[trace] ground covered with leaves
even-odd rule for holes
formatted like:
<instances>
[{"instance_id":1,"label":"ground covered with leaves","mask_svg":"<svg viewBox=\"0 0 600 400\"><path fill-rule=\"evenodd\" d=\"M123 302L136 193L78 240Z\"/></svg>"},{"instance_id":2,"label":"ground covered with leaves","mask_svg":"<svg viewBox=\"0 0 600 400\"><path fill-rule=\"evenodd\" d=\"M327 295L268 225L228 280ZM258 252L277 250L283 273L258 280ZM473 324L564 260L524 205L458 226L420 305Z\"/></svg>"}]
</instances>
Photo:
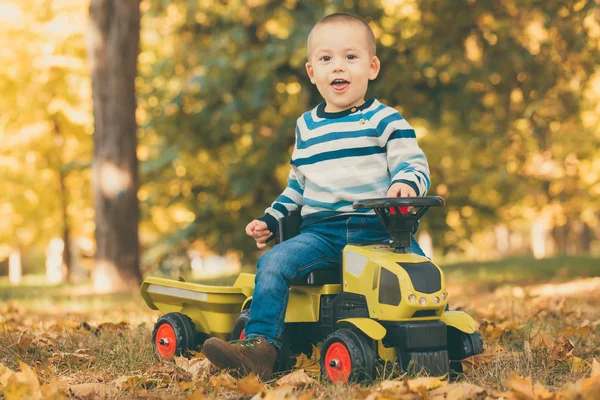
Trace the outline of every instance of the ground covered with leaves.
<instances>
[{"instance_id":1,"label":"ground covered with leaves","mask_svg":"<svg viewBox=\"0 0 600 400\"><path fill-rule=\"evenodd\" d=\"M0 287L0 399L128 398L151 399L173 398L182 399L218 398L279 399L341 398L348 399L503 399L533 400L570 399L600 399L600 283L598 259L557 259L544 261L510 260L497 263L449 266L446 271L452 309L462 309L475 316L486 347L485 353L463 362L464 372L451 382L437 377L407 377L394 365L381 366L378 380L369 385L335 386L324 383L319 376L319 348L308 355L298 355L296 367L291 371L276 375L271 381L261 382L254 376L240 378L218 371L199 352L190 359L180 357L171 362L159 362L153 357L151 331L159 313L148 309L137 294L113 296L90 296L88 286L49 287L26 282L21 288Z\"/></svg>"}]
</instances>

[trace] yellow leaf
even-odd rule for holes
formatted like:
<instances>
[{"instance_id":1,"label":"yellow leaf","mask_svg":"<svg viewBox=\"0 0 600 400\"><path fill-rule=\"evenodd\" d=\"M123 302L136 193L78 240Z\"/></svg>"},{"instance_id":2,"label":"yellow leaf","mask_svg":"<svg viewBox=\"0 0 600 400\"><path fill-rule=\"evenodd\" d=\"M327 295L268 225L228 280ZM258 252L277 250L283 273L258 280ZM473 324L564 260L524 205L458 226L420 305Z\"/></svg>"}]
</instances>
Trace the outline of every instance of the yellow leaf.
<instances>
[{"instance_id":1,"label":"yellow leaf","mask_svg":"<svg viewBox=\"0 0 600 400\"><path fill-rule=\"evenodd\" d=\"M130 390L134 389L140 385L145 379L145 377L141 375L137 375L133 376L123 376L119 378L115 381L116 387L122 390Z\"/></svg>"},{"instance_id":2,"label":"yellow leaf","mask_svg":"<svg viewBox=\"0 0 600 400\"><path fill-rule=\"evenodd\" d=\"M582 374L587 372L589 365L586 361L578 357L574 357L568 361L571 367L571 371L577 373L582 373Z\"/></svg>"},{"instance_id":3,"label":"yellow leaf","mask_svg":"<svg viewBox=\"0 0 600 400\"><path fill-rule=\"evenodd\" d=\"M408 378L400 381L384 380L379 386L376 390L384 395L387 393L391 394L393 393L398 394L409 393Z\"/></svg>"},{"instance_id":4,"label":"yellow leaf","mask_svg":"<svg viewBox=\"0 0 600 400\"><path fill-rule=\"evenodd\" d=\"M41 390L43 396L43 400L67 400L68 398L60 393L59 388L58 381L56 377L57 376L53 376L48 384L42 385Z\"/></svg>"},{"instance_id":5,"label":"yellow leaf","mask_svg":"<svg viewBox=\"0 0 600 400\"><path fill-rule=\"evenodd\" d=\"M202 400L206 398L204 395L204 389L202 388L198 390L191 393L186 399L187 400Z\"/></svg>"},{"instance_id":6,"label":"yellow leaf","mask_svg":"<svg viewBox=\"0 0 600 400\"><path fill-rule=\"evenodd\" d=\"M419 387L423 387L427 390L435 389L447 384L447 382L438 377L422 377L408 380L408 386L411 391L415 392Z\"/></svg>"},{"instance_id":7,"label":"yellow leaf","mask_svg":"<svg viewBox=\"0 0 600 400\"><path fill-rule=\"evenodd\" d=\"M272 390L268 391L262 399L263 400L277 400L292 399L292 394L294 390L295 389L291 386L282 386L284 387L279 387Z\"/></svg>"},{"instance_id":8,"label":"yellow leaf","mask_svg":"<svg viewBox=\"0 0 600 400\"><path fill-rule=\"evenodd\" d=\"M469 400L477 398L480 393L484 392L484 389L476 385L468 383L454 383L447 386L438 388L430 392L429 395L432 400L461 400L459 399Z\"/></svg>"},{"instance_id":9,"label":"yellow leaf","mask_svg":"<svg viewBox=\"0 0 600 400\"><path fill-rule=\"evenodd\" d=\"M216 376L212 376L209 381L211 385L215 387L217 390L222 387L227 389L231 389L235 388L236 385L235 380L232 376L225 372L220 373L222 374Z\"/></svg>"},{"instance_id":10,"label":"yellow leaf","mask_svg":"<svg viewBox=\"0 0 600 400\"><path fill-rule=\"evenodd\" d=\"M297 370L290 374L288 374L279 379L276 384L280 386L284 385L297 386L302 386L309 385L315 383L315 380L310 377L303 369L299 369L301 370Z\"/></svg>"},{"instance_id":11,"label":"yellow leaf","mask_svg":"<svg viewBox=\"0 0 600 400\"><path fill-rule=\"evenodd\" d=\"M598 362L594 357L594 359L592 363L591 377L593 377L600 376L600 362Z\"/></svg>"},{"instance_id":12,"label":"yellow leaf","mask_svg":"<svg viewBox=\"0 0 600 400\"><path fill-rule=\"evenodd\" d=\"M594 328L592 325L586 324L579 327L573 328L574 327L569 327L562 331L557 334L560 336L577 336L584 337L588 335L592 332L593 332Z\"/></svg>"},{"instance_id":13,"label":"yellow leaf","mask_svg":"<svg viewBox=\"0 0 600 400\"><path fill-rule=\"evenodd\" d=\"M520 399L535 399L535 395L533 389L533 385L531 377L522 378L514 371L506 380L505 384L514 391L518 393Z\"/></svg>"},{"instance_id":14,"label":"yellow leaf","mask_svg":"<svg viewBox=\"0 0 600 400\"><path fill-rule=\"evenodd\" d=\"M69 394L73 396L85 398L108 398L116 396L121 392L114 387L106 384L94 383L86 383L84 384L73 385L69 387Z\"/></svg>"},{"instance_id":15,"label":"yellow leaf","mask_svg":"<svg viewBox=\"0 0 600 400\"><path fill-rule=\"evenodd\" d=\"M175 364L180 368L189 373L193 376L195 380L204 379L210 375L211 371L211 365L210 361L206 358L196 358L188 359L184 357L175 357Z\"/></svg>"},{"instance_id":16,"label":"yellow leaf","mask_svg":"<svg viewBox=\"0 0 600 400\"><path fill-rule=\"evenodd\" d=\"M237 386L236 391L245 394L249 394L253 395L262 392L264 389L264 385L257 376L253 372L247 376L237 381Z\"/></svg>"},{"instance_id":17,"label":"yellow leaf","mask_svg":"<svg viewBox=\"0 0 600 400\"><path fill-rule=\"evenodd\" d=\"M20 400L27 397L32 397L31 389L26 383L20 382L17 378L15 374L9 378L7 383L4 387L2 392L5 400Z\"/></svg>"},{"instance_id":18,"label":"yellow leaf","mask_svg":"<svg viewBox=\"0 0 600 400\"><path fill-rule=\"evenodd\" d=\"M15 373L3 364L1 362L0 364L0 386L5 386L9 377L13 374Z\"/></svg>"},{"instance_id":19,"label":"yellow leaf","mask_svg":"<svg viewBox=\"0 0 600 400\"><path fill-rule=\"evenodd\" d=\"M310 359L303 353L296 357L296 362L294 366L295 369L303 369L311 375L316 376L320 375L320 348L312 344L312 353Z\"/></svg>"}]
</instances>

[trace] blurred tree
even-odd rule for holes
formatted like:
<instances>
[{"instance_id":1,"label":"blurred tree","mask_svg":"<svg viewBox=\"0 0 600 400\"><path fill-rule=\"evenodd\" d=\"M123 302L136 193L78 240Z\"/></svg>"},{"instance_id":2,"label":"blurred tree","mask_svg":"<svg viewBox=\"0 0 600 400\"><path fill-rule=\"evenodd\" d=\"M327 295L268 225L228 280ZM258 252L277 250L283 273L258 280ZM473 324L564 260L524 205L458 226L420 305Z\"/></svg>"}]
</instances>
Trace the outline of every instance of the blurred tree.
<instances>
[{"instance_id":1,"label":"blurred tree","mask_svg":"<svg viewBox=\"0 0 600 400\"><path fill-rule=\"evenodd\" d=\"M91 233L90 225L93 213L87 188L89 159L91 154L91 116L88 72L85 66L84 14L85 6L75 0L56 0L52 2L28 1L5 1L0 3L0 45L3 62L0 68L0 107L2 114L0 118L0 178L3 184L3 193L0 197L0 260L7 256L11 247L23 251L24 272L41 272L41 268L26 265L35 247L45 248L52 237L62 237L65 243L64 264L71 265L70 242L73 235L80 237ZM77 225L71 228L69 220L77 218Z\"/></svg>"},{"instance_id":2,"label":"blurred tree","mask_svg":"<svg viewBox=\"0 0 600 400\"><path fill-rule=\"evenodd\" d=\"M139 1L101 0L92 0L90 4L89 52L92 76L92 91L94 107L94 186L96 217L96 242L97 246L96 265L93 276L95 287L100 290L124 289L138 286L141 281L139 262L138 221L139 216L137 195L138 181L136 148L137 144L137 125L135 117L136 103L134 82L137 72L137 63L140 23Z\"/></svg>"},{"instance_id":3,"label":"blurred tree","mask_svg":"<svg viewBox=\"0 0 600 400\"><path fill-rule=\"evenodd\" d=\"M484 231L493 232L497 223L504 223L513 232L528 232L530 220L548 211L555 227L569 226L569 222L585 221L586 226L595 226L600 192L590 177L598 175L597 152L597 119L583 119L585 96L600 61L598 1L523 1L504 0L496 2L414 0L371 2L360 0L333 1L257 0L178 2L151 0L144 3L145 17L140 70L142 169L144 183L141 194L146 226L156 244L147 255L156 261L176 247L182 251L199 238L217 251L237 248L246 256L254 255L253 242L244 236L243 225L263 212L285 184L296 117L322 100L304 72L306 35L314 23L329 12L344 11L365 17L375 32L383 70L371 87L369 94L400 110L415 127L432 169L432 194L446 196L448 207L434 211L422 222L444 253L452 252L483 258L497 246L485 239L473 240Z\"/></svg>"}]
</instances>

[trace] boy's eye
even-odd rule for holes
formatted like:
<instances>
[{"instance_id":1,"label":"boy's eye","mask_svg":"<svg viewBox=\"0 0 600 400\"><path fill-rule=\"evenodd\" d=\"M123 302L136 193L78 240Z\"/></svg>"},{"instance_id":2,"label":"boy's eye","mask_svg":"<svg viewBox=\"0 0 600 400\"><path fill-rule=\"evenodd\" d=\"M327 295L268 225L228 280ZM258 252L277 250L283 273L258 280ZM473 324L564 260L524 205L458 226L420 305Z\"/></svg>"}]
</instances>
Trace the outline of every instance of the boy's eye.
<instances>
[{"instance_id":1,"label":"boy's eye","mask_svg":"<svg viewBox=\"0 0 600 400\"><path fill-rule=\"evenodd\" d=\"M319 59L322 61L328 61L332 58L329 56L323 56Z\"/></svg>"},{"instance_id":2,"label":"boy's eye","mask_svg":"<svg viewBox=\"0 0 600 400\"><path fill-rule=\"evenodd\" d=\"M351 54L352 55L348 55L347 58L351 60L358 58L356 56Z\"/></svg>"}]
</instances>

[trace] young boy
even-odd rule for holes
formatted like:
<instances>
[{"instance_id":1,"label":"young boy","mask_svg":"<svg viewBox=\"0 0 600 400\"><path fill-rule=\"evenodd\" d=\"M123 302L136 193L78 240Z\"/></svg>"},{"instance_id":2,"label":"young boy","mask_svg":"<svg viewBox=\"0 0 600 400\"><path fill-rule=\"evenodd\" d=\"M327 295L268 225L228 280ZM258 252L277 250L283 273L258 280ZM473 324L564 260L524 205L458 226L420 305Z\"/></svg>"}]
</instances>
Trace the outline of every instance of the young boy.
<instances>
[{"instance_id":1,"label":"young boy","mask_svg":"<svg viewBox=\"0 0 600 400\"><path fill-rule=\"evenodd\" d=\"M348 14L339 13L326 16L314 26L308 37L308 61L305 69L325 101L297 120L296 140L287 187L262 217L249 223L245 232L255 239L258 248L263 248L277 229L277 220L300 208L303 221L299 235L276 246L259 259L250 316L245 328L246 340L229 343L217 338L208 338L203 347L204 353L212 363L221 368L237 368L247 372L252 371L264 379L271 376L282 336L290 283L316 269L339 268L339 256L346 244L370 241L376 243L389 241L387 233L373 210L353 210L352 202L370 198L424 196L430 184L428 164L411 127L396 110L373 99L364 100L369 80L376 79L380 69L373 32L363 20ZM424 255L413 236L409 251Z\"/></svg>"}]
</instances>

